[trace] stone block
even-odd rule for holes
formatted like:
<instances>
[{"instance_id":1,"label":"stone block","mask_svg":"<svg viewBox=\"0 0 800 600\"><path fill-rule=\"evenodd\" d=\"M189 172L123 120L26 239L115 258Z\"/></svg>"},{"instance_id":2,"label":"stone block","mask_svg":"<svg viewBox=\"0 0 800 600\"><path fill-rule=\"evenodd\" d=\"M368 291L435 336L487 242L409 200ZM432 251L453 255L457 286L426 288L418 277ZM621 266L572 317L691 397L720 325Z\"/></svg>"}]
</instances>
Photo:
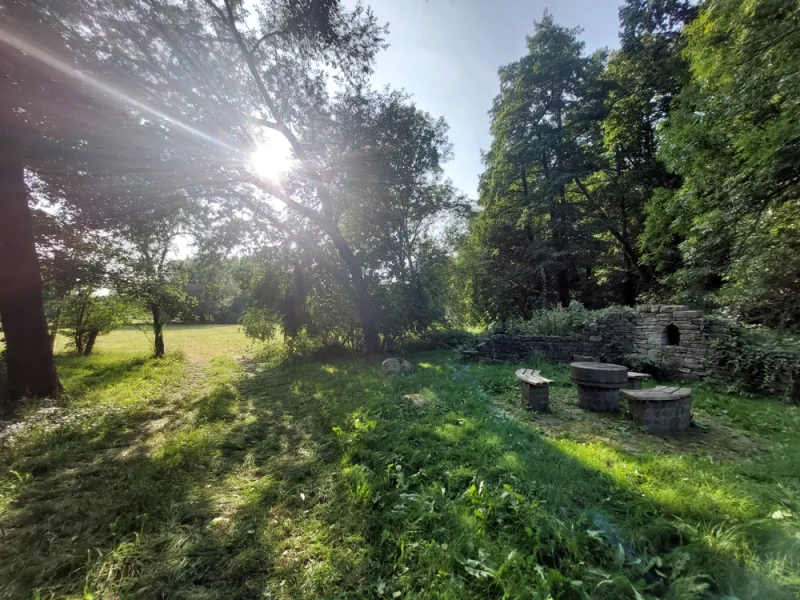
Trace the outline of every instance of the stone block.
<instances>
[{"instance_id":1,"label":"stone block","mask_svg":"<svg viewBox=\"0 0 800 600\"><path fill-rule=\"evenodd\" d=\"M678 319L698 319L703 316L703 311L691 310L677 310L672 313L673 318Z\"/></svg>"},{"instance_id":2,"label":"stone block","mask_svg":"<svg viewBox=\"0 0 800 600\"><path fill-rule=\"evenodd\" d=\"M659 307L658 313L673 313L677 311L684 311L689 309L689 307L684 305L663 305Z\"/></svg>"}]
</instances>

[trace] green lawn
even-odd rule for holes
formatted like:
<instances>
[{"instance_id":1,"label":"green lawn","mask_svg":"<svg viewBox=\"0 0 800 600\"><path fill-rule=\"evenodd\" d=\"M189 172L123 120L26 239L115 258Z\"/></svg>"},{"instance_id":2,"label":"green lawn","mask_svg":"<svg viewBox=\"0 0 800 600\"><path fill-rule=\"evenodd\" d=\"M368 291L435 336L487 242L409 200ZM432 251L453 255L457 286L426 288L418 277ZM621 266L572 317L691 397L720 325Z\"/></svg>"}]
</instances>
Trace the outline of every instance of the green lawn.
<instances>
[{"instance_id":1,"label":"green lawn","mask_svg":"<svg viewBox=\"0 0 800 600\"><path fill-rule=\"evenodd\" d=\"M696 387L694 412L702 429L680 439L664 440L642 433L622 416L591 415L577 408L565 366L541 365L551 385L552 414L536 417L518 407L513 365L460 365L448 351L411 356L414 374L389 380L380 375L379 361L354 359L326 364L282 364L276 347L250 346L235 326L171 327L166 337L168 359L147 359L148 341L140 331L123 331L99 340L96 357L59 356L60 373L69 393L66 408L31 410L25 426L6 439L0 458L0 598L282 598L725 598L800 598L800 410L772 400L742 398ZM420 406L402 399L409 392L426 398Z\"/></svg>"}]
</instances>

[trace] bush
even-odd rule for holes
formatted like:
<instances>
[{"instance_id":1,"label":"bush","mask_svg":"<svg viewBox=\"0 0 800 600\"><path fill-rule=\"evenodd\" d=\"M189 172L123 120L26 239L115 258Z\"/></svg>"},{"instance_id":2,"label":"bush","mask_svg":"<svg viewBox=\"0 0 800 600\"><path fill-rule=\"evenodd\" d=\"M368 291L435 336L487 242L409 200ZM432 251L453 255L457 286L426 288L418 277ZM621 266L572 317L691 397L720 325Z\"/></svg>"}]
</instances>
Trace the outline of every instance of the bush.
<instances>
[{"instance_id":1,"label":"bush","mask_svg":"<svg viewBox=\"0 0 800 600\"><path fill-rule=\"evenodd\" d=\"M658 357L652 357L646 354L635 353L622 356L621 362L626 366L633 371L650 374L655 380L668 380L677 370L677 364L666 358Z\"/></svg>"},{"instance_id":2,"label":"bush","mask_svg":"<svg viewBox=\"0 0 800 600\"><path fill-rule=\"evenodd\" d=\"M747 391L780 396L790 400L796 404L800 404L800 351L795 344L784 344L780 338L768 336L758 332L749 332L744 328L731 326L725 335L714 338L711 343L712 352L711 357L717 371L724 374L735 386Z\"/></svg>"},{"instance_id":3,"label":"bush","mask_svg":"<svg viewBox=\"0 0 800 600\"><path fill-rule=\"evenodd\" d=\"M402 352L415 352L438 349L455 349L473 343L481 337L477 334L462 329L446 328L440 329L431 329L423 333L416 337L406 339L401 345Z\"/></svg>"},{"instance_id":4,"label":"bush","mask_svg":"<svg viewBox=\"0 0 800 600\"><path fill-rule=\"evenodd\" d=\"M538 335L565 336L578 332L586 326L596 322L602 317L611 312L620 312L634 310L628 307L613 306L605 309L597 310L588 310L580 302L572 301L568 308L561 308L545 309L534 311L532 318L527 321L511 321L506 324L507 329Z\"/></svg>"}]
</instances>

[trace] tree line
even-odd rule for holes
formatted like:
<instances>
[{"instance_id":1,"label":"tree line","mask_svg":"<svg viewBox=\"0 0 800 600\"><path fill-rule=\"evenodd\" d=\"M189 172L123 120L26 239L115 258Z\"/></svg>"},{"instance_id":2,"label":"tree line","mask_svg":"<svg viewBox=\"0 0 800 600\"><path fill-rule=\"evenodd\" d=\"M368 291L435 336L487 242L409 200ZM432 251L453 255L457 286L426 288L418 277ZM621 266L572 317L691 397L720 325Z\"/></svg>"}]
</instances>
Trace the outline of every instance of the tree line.
<instances>
[{"instance_id":1,"label":"tree line","mask_svg":"<svg viewBox=\"0 0 800 600\"><path fill-rule=\"evenodd\" d=\"M698 4L683 0L626 0L620 11L620 49L586 53L578 30L559 26L548 13L535 24L526 55L499 70L501 90L490 111L492 146L484 155L485 170L480 183L480 206L459 248L459 267L470 288L467 307L475 319L529 318L536 309L578 300L590 308L655 300L670 300L728 313L752 323L791 329L800 326L800 264L797 259L800 135L797 74L800 33L796 4L785 0L710 0Z\"/></svg>"},{"instance_id":2,"label":"tree line","mask_svg":"<svg viewBox=\"0 0 800 600\"><path fill-rule=\"evenodd\" d=\"M537 309L578 301L589 307L669 299L728 311L752 322L790 328L798 326L798 215L797 14L787 0L710 0L699 5L679 0L627 0L620 9L620 49L586 54L579 30L559 26L548 13L534 25L526 56L499 69L500 91L490 110L492 145L485 153L477 206L455 189L442 170L452 155L445 120L429 115L400 90L370 88L369 76L388 31L366 6L330 0L26 0L0 0L0 62L0 308L5 346L7 409L24 395L57 396L60 387L53 359L53 335L65 332L78 352L91 354L99 336L124 322L149 323L156 357L165 353L164 326L174 319L240 323L248 336L265 339L280 330L291 345L335 345L376 353L436 328L532 316ZM271 161L278 141L289 150L292 165L280 178L266 176L252 165L254 156ZM194 259L177 260L178 251L192 246Z\"/></svg>"},{"instance_id":3,"label":"tree line","mask_svg":"<svg viewBox=\"0 0 800 600\"><path fill-rule=\"evenodd\" d=\"M252 273L239 282L252 302L245 315L246 330L258 336L280 320L290 334L308 328L332 331L369 352L381 352L409 319L421 327L433 320L428 294L445 252L429 233L434 223L463 209L465 200L441 174L450 153L446 124L416 107L402 91L371 89L368 82L376 52L385 46L386 28L360 3L348 8L336 0L267 0L251 5L232 0L32 0L2 0L2 59L3 63L0 175L0 299L10 404L24 395L51 396L59 393L49 328L76 305L96 311L113 297L134 304L150 316L156 357L164 353L163 324L185 309L186 271L173 254L189 238L203 257L238 255L251 257ZM279 180L261 176L250 161L275 136L290 148L294 167ZM45 296L56 307L45 311ZM397 316L411 306L415 314Z\"/></svg>"}]
</instances>

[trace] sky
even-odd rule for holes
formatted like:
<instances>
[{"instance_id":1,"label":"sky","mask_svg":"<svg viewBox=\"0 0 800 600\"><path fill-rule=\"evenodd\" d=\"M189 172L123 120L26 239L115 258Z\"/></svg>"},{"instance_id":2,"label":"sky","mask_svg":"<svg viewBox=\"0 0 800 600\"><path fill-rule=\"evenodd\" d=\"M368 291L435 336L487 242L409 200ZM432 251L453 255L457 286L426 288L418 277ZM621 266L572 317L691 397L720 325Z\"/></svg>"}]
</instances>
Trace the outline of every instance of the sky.
<instances>
[{"instance_id":1,"label":"sky","mask_svg":"<svg viewBox=\"0 0 800 600\"><path fill-rule=\"evenodd\" d=\"M454 159L446 165L446 173L469 198L477 198L478 178L483 169L480 158L481 152L490 146L488 109L499 90L497 68L521 58L526 52L525 36L532 33L534 20L540 19L545 9L549 10L558 24L570 27L580 26L584 30L581 39L585 42L587 53L602 47L615 48L618 44L618 10L621 0L361 0L372 7L380 23L390 22L389 48L378 56L373 85L378 88L388 85L396 89L404 88L419 107L437 118L443 116L450 126L449 136L454 148ZM347 0L351 6L356 0Z\"/></svg>"}]
</instances>

